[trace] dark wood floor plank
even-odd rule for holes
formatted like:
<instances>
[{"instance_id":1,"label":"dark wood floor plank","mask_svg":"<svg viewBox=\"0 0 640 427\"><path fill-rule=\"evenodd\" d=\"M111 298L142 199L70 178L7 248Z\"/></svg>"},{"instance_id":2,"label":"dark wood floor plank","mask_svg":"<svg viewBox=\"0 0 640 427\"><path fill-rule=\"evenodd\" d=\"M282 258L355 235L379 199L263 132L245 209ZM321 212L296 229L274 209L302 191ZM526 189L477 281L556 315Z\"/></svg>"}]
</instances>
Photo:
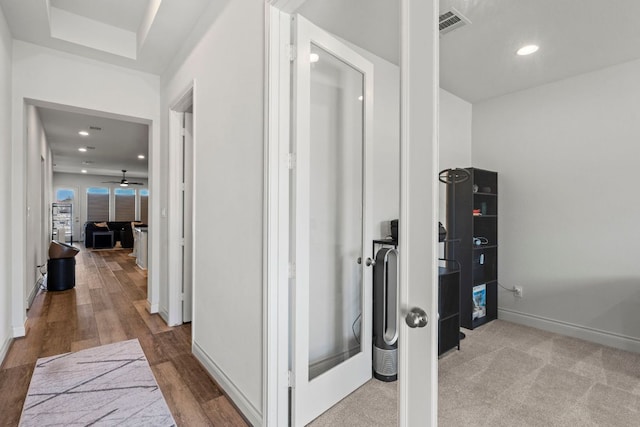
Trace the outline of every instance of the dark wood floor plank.
<instances>
[{"instance_id":1,"label":"dark wood floor plank","mask_svg":"<svg viewBox=\"0 0 640 427\"><path fill-rule=\"evenodd\" d=\"M107 290L103 288L97 289L90 289L89 291L93 308L95 313L106 310L110 310L114 308L113 300L110 296Z\"/></svg>"},{"instance_id":2,"label":"dark wood floor plank","mask_svg":"<svg viewBox=\"0 0 640 427\"><path fill-rule=\"evenodd\" d=\"M147 305L147 300L138 300L133 303L139 313L153 334L164 332L171 330L167 325L160 317L159 315L152 316L148 316Z\"/></svg>"},{"instance_id":3,"label":"dark wood floor plank","mask_svg":"<svg viewBox=\"0 0 640 427\"><path fill-rule=\"evenodd\" d=\"M156 334L155 336L158 341L159 342L164 354L168 356L171 359L187 354L191 354L191 350L189 344L183 340L178 336L174 330Z\"/></svg>"},{"instance_id":4,"label":"dark wood floor plank","mask_svg":"<svg viewBox=\"0 0 640 427\"><path fill-rule=\"evenodd\" d=\"M0 398L0 425L5 426L18 426L20 417L26 394L35 364L31 365L25 365L13 368L0 370L0 389L2 392L2 398Z\"/></svg>"},{"instance_id":5,"label":"dark wood floor plank","mask_svg":"<svg viewBox=\"0 0 640 427\"><path fill-rule=\"evenodd\" d=\"M40 353L37 357L46 357L71 352L71 345L75 331L74 325L67 321L47 322L47 327L43 339L44 341Z\"/></svg>"},{"instance_id":6,"label":"dark wood floor plank","mask_svg":"<svg viewBox=\"0 0 640 427\"><path fill-rule=\"evenodd\" d=\"M146 292L135 285L136 284L132 281L127 273L123 271L115 271L114 275L119 283L121 290L126 293L129 299L133 301L146 299Z\"/></svg>"},{"instance_id":7,"label":"dark wood floor plank","mask_svg":"<svg viewBox=\"0 0 640 427\"><path fill-rule=\"evenodd\" d=\"M93 308L91 304L77 305L77 315L75 321L75 333L73 341L81 341L99 339L97 324Z\"/></svg>"},{"instance_id":8,"label":"dark wood floor plank","mask_svg":"<svg viewBox=\"0 0 640 427\"><path fill-rule=\"evenodd\" d=\"M100 342L103 345L127 340L127 336L117 315L113 310L104 310L96 313L95 317L97 325Z\"/></svg>"},{"instance_id":9,"label":"dark wood floor plank","mask_svg":"<svg viewBox=\"0 0 640 427\"><path fill-rule=\"evenodd\" d=\"M248 425L242 417L238 413L229 401L226 396L221 396L202 405L205 412L211 421L213 426L236 427L244 427Z\"/></svg>"},{"instance_id":10,"label":"dark wood floor plank","mask_svg":"<svg viewBox=\"0 0 640 427\"><path fill-rule=\"evenodd\" d=\"M76 299L76 304L80 305L91 304L91 296L89 288L85 286L80 286L76 285L75 291Z\"/></svg>"},{"instance_id":11,"label":"dark wood floor plank","mask_svg":"<svg viewBox=\"0 0 640 427\"><path fill-rule=\"evenodd\" d=\"M201 404L217 398L223 395L223 394L215 383L208 375L205 370L192 354L183 354L172 358L172 361L176 370L188 386L192 393Z\"/></svg>"},{"instance_id":12,"label":"dark wood floor plank","mask_svg":"<svg viewBox=\"0 0 640 427\"><path fill-rule=\"evenodd\" d=\"M158 364L166 362L171 359L163 352L162 346L154 334L145 336L137 337L149 362L151 366Z\"/></svg>"},{"instance_id":13,"label":"dark wood floor plank","mask_svg":"<svg viewBox=\"0 0 640 427\"><path fill-rule=\"evenodd\" d=\"M171 362L165 362L151 367L177 424L180 426L207 426L212 425L204 411L180 376Z\"/></svg>"},{"instance_id":14,"label":"dark wood floor plank","mask_svg":"<svg viewBox=\"0 0 640 427\"><path fill-rule=\"evenodd\" d=\"M67 319L69 314L69 311L75 308L75 292L72 288L71 290L51 292L50 305L47 316L47 322L61 321Z\"/></svg>"}]
</instances>

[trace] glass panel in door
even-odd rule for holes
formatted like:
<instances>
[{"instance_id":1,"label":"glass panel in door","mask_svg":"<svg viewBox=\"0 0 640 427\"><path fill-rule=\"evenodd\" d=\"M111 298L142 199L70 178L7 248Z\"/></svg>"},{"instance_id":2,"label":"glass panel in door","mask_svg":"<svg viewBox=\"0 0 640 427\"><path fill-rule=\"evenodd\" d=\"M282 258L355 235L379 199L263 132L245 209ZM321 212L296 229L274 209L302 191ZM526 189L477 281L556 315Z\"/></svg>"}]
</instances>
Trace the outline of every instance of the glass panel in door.
<instances>
[{"instance_id":1,"label":"glass panel in door","mask_svg":"<svg viewBox=\"0 0 640 427\"><path fill-rule=\"evenodd\" d=\"M360 328L359 322L363 303L361 266L356 260L362 256L363 182L362 176L363 138L363 92L364 76L361 72L320 47L312 44L310 56L310 149L309 246L310 255L309 274L309 381L353 356L361 351Z\"/></svg>"},{"instance_id":2,"label":"glass panel in door","mask_svg":"<svg viewBox=\"0 0 640 427\"><path fill-rule=\"evenodd\" d=\"M292 262L295 266L292 315L293 333L292 372L294 380L292 391L292 426L305 425L371 378L372 352L372 268L362 261L371 257L371 190L368 184L372 162L371 158L373 91L373 65L343 42L298 15L296 19L296 60L294 64L294 136L292 144L295 160L292 176L292 201L294 221Z\"/></svg>"}]
</instances>

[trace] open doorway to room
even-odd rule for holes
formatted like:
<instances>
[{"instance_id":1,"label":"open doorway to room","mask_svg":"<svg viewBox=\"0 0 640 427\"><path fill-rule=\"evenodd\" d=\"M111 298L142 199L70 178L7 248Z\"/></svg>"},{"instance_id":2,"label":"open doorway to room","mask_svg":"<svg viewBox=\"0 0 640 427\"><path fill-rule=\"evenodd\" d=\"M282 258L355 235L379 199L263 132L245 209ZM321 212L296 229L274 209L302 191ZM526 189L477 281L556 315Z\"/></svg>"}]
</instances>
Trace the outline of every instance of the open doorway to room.
<instances>
[{"instance_id":1,"label":"open doorway to room","mask_svg":"<svg viewBox=\"0 0 640 427\"><path fill-rule=\"evenodd\" d=\"M276 120L270 120L270 138L291 143L269 154L276 160L287 149L289 174L269 175L273 193L280 202L283 194L291 197L268 214L280 215L269 231L289 230L273 248L273 255L288 254L287 263L269 262L269 266L288 266L272 278L289 286L282 298L290 308L288 323L279 332L288 338L288 373L279 364L280 378L289 378L290 394L277 398L281 415L291 411L292 425L350 424L355 425L406 425L411 418L425 425L435 420L437 365L436 322L427 322L425 309L436 319L434 218L428 208L434 204L436 136L435 128L436 104L433 41L437 36L431 25L414 25L435 18L433 3L417 5L403 2L402 15L399 2L296 1L296 9L283 4L285 16L274 14L270 24L281 23L270 35L287 49L271 44L272 52L284 52L279 60L270 62L270 72L281 76L279 81L272 80L270 88L280 93ZM394 371L386 377L398 377L400 382L384 382L371 379L376 356L372 357L372 325L376 316L375 303L371 305L372 269L384 269L384 263L373 262L377 243L386 238L391 246L399 246L401 278L387 309L377 311L378 317L387 317L390 335L384 338L400 344L386 353ZM322 324L313 326L306 308L333 305L333 313L328 310L311 320ZM340 370L362 362L364 377L353 379L358 368L350 369L350 375L340 375ZM400 238L392 238L391 221L400 217ZM361 232L362 241L343 242L340 238ZM361 222L348 223L342 218L356 211ZM345 204L341 197L349 190L356 194ZM354 145L361 159L346 151ZM421 55L413 50L419 38ZM414 53L414 62L408 63L409 52ZM415 92L409 97L410 80ZM287 34L291 17L295 23ZM288 86L295 88L289 98ZM415 115L410 122L412 107Z\"/></svg>"},{"instance_id":2,"label":"open doorway to room","mask_svg":"<svg viewBox=\"0 0 640 427\"><path fill-rule=\"evenodd\" d=\"M77 245L90 250L99 247L103 250L122 250L135 258L138 268L147 270L146 245L134 245L134 235L136 228L147 225L149 200L153 192L150 187L148 162L150 135L148 120L122 116L74 107L29 100L25 106L27 117L26 149L27 219L26 235L35 237L26 239L26 277L25 284L26 308L30 306L38 290L39 266L46 265L48 245L51 240Z\"/></svg>"},{"instance_id":3,"label":"open doorway to room","mask_svg":"<svg viewBox=\"0 0 640 427\"><path fill-rule=\"evenodd\" d=\"M170 110L169 133L169 202L169 260L177 260L169 265L169 294L167 319L170 326L192 321L193 293L193 284L192 277L194 253L194 234L193 230L194 210L194 155L195 151L194 124L194 89L192 84L187 91L173 104Z\"/></svg>"}]
</instances>

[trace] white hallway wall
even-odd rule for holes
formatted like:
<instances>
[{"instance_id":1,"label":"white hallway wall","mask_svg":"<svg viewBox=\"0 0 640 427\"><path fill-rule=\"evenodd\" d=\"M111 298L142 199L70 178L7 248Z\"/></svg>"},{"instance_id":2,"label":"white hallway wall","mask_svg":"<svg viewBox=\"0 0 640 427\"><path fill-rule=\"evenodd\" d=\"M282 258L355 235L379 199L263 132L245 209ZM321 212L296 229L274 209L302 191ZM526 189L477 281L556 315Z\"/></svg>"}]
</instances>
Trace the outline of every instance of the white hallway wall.
<instances>
[{"instance_id":1,"label":"white hallway wall","mask_svg":"<svg viewBox=\"0 0 640 427\"><path fill-rule=\"evenodd\" d=\"M169 110L195 78L194 109L194 231L194 293L193 330L194 352L252 423L259 424L262 416L263 340L263 213L264 140L263 136L264 92L264 2L259 0L216 1L205 14L211 23L201 39L185 60L173 65L162 79L161 101L163 165L168 168L168 136Z\"/></svg>"},{"instance_id":2,"label":"white hallway wall","mask_svg":"<svg viewBox=\"0 0 640 427\"><path fill-rule=\"evenodd\" d=\"M473 166L471 159L472 133L472 104L440 88L439 95L439 170L454 168L462 168ZM446 185L442 183L439 186L439 221L446 225Z\"/></svg>"},{"instance_id":3,"label":"white hallway wall","mask_svg":"<svg viewBox=\"0 0 640 427\"><path fill-rule=\"evenodd\" d=\"M15 40L13 44L13 82L12 105L13 123L25 123L25 99L71 106L116 115L134 117L145 123L153 123L150 129L150 169L159 173L159 164L155 163L154 150L158 150L159 138L159 77L150 74L119 67ZM24 130L22 126L15 126L12 131L11 174L12 197L11 226L12 232L10 240L15 254L25 254L24 244L26 225L24 212L26 204L26 184L28 180L24 170L26 163L24 144ZM24 259L15 258L12 263L11 278L13 284L12 305L13 309L12 324L15 335L24 334L25 311L20 309L24 304L22 285L25 281L26 266ZM149 299L156 299L159 292L160 278L164 276L162 268L167 262L160 262L160 238L152 234L150 279L152 290ZM160 233L166 226L160 219L161 193L155 198L152 193L150 212L150 226L156 227ZM154 264L160 266L157 272L153 271Z\"/></svg>"},{"instance_id":4,"label":"white hallway wall","mask_svg":"<svg viewBox=\"0 0 640 427\"><path fill-rule=\"evenodd\" d=\"M640 127L640 61L634 61L476 104L473 108L473 165L499 171L499 275L501 283L508 287L515 285L523 286L524 297L518 300L504 290L499 293L500 317L549 329L619 347L640 351L640 266L637 247L640 240L640 199L637 194Z\"/></svg>"},{"instance_id":5,"label":"white hallway wall","mask_svg":"<svg viewBox=\"0 0 640 427\"><path fill-rule=\"evenodd\" d=\"M51 196L52 168L51 153L37 109L33 106L27 106L25 110L27 125L27 185L26 196L27 200L26 255L26 279L24 283L24 294L30 304L37 292L36 280L39 276L38 265L46 264L47 256L47 238L50 234L50 222L49 204Z\"/></svg>"},{"instance_id":6,"label":"white hallway wall","mask_svg":"<svg viewBox=\"0 0 640 427\"><path fill-rule=\"evenodd\" d=\"M11 198L11 131L12 127L11 118L11 89L12 39L3 13L0 8L0 196L5 202ZM0 239L0 361L3 360L13 335L11 319L11 279L10 275L11 255L9 248L11 244L11 238ZM0 230L11 230L10 213L9 209L0 209Z\"/></svg>"}]
</instances>

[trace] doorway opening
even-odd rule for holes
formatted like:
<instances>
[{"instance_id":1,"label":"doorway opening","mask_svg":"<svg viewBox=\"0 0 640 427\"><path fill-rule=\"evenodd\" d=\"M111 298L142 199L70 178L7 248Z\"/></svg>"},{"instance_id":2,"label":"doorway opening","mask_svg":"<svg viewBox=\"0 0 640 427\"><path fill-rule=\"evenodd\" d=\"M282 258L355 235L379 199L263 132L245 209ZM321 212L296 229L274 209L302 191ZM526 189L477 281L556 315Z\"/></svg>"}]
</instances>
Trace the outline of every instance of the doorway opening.
<instances>
[{"instance_id":1,"label":"doorway opening","mask_svg":"<svg viewBox=\"0 0 640 427\"><path fill-rule=\"evenodd\" d=\"M170 161L169 168L169 207L170 211L169 232L169 260L173 260L169 266L169 289L168 312L166 316L167 323L171 326L193 321L193 292L194 232L193 228L194 218L194 155L195 151L194 118L194 83L184 93L172 106L169 113L169 157Z\"/></svg>"},{"instance_id":2,"label":"doorway opening","mask_svg":"<svg viewBox=\"0 0 640 427\"><path fill-rule=\"evenodd\" d=\"M299 88L294 82L297 76L290 73L291 62L296 72L300 66L317 71L328 58L322 51L314 51L313 46L328 50L320 40L305 51L294 45L302 39L299 34L289 35L291 13L298 13L326 32L330 33L373 64L374 87L373 112L373 233L385 238L384 222L388 226L391 219L400 218L399 247L400 292L398 316L399 336L397 399L391 398L397 409L388 411L393 420L385 424L435 424L437 411L437 337L436 322L412 322L413 315L422 312L437 318L436 257L436 218L432 210L437 196L436 164L437 152L437 69L435 20L437 4L404 1L381 13L371 3L302 1L275 3L270 18L269 107L267 191L270 197L266 207L268 276L265 289L267 309L265 320L269 333L265 345L267 357L266 402L268 422L285 422L291 409L293 425L303 425L315 412L300 404L300 383L307 380L310 387L328 384L329 374L345 362L312 379L305 369L297 369L298 362L308 363L298 345L287 347L289 335L297 337L295 316L279 316L275 308L289 307L290 314L299 309L301 281L308 266L300 266L296 235L290 236L287 231L300 215L286 203L300 184L291 177L302 163L295 149L298 144L300 123L289 124L289 111L295 111L312 87ZM364 337L367 320L364 316L353 323L353 335ZM315 103L315 106L329 118L338 111ZM386 24L396 22L401 25L366 25L376 18L384 17ZM348 90L341 90L341 96L348 100L354 95ZM360 260L364 264L372 246L369 240L367 250ZM330 52L334 58L343 59L342 52ZM368 99L366 94L352 99L362 102ZM291 389L292 399L287 401L287 382ZM381 32L387 28L392 32L388 37ZM308 227L323 225L309 221ZM317 263L320 258L314 257L309 263ZM295 262L288 262L295 251ZM354 67L354 62L347 60L348 65ZM424 329L409 329L429 325ZM326 410L332 405L320 405ZM391 197L382 196L386 190ZM305 114L302 119L312 119Z\"/></svg>"},{"instance_id":3,"label":"doorway opening","mask_svg":"<svg viewBox=\"0 0 640 427\"><path fill-rule=\"evenodd\" d=\"M117 220L116 203L116 189L120 189L123 183L118 179L118 185L99 184L119 177L122 168L130 169L131 186L128 191L134 195L131 203L125 203L130 209L121 210L120 214L126 214L127 224L140 219L141 210L154 195L153 180L147 162L152 141L151 120L32 99L25 99L25 132L23 138L22 161L25 165L23 179L16 180L16 186L24 189L25 197L14 206L21 206L28 214L26 219L23 215L16 215L15 231L23 235L15 252L19 257L14 264L24 266L16 271L12 292L17 296L12 306L15 337L24 336L26 331L22 325L26 316L26 311L39 289L37 266L46 265L48 244L53 237L69 243L84 242L82 235L87 218L87 196L89 188L100 186L106 189L106 209L99 221L113 221ZM55 224L52 212L52 203L58 201L73 202L73 213L65 225ZM149 264L149 275L147 308L152 311L151 295L158 295L157 290L153 292L153 277L158 278L156 271L158 263ZM158 228L150 231L150 239L157 241ZM115 237L122 246L123 238L119 228ZM135 149L135 155L120 154L130 148ZM138 200L143 190L146 196L144 205ZM113 146L111 141L121 141L120 145ZM131 157L132 163L124 165L120 162L128 162ZM110 134L107 128L111 128L115 134ZM140 184L140 188L132 184Z\"/></svg>"}]
</instances>

